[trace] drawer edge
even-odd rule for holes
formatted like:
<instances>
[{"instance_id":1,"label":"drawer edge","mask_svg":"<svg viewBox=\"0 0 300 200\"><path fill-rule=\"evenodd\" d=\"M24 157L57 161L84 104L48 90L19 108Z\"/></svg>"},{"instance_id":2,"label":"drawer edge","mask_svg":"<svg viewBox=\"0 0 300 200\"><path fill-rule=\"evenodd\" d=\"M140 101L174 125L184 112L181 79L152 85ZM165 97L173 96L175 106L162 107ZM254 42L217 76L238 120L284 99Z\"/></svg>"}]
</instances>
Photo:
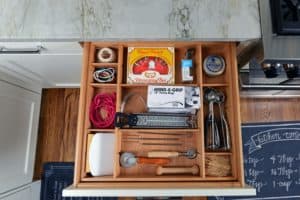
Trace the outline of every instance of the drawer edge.
<instances>
[{"instance_id":1,"label":"drawer edge","mask_svg":"<svg viewBox=\"0 0 300 200\"><path fill-rule=\"evenodd\" d=\"M103 189L91 188L77 188L72 185L63 190L63 197L122 197L149 197L158 196L163 197L170 196L174 197L191 196L256 196L256 189L246 185L245 187L239 188L224 188L220 187L208 188L188 188L180 189L176 188L172 189L171 188L165 189L160 188L142 189L107 188Z\"/></svg>"}]
</instances>

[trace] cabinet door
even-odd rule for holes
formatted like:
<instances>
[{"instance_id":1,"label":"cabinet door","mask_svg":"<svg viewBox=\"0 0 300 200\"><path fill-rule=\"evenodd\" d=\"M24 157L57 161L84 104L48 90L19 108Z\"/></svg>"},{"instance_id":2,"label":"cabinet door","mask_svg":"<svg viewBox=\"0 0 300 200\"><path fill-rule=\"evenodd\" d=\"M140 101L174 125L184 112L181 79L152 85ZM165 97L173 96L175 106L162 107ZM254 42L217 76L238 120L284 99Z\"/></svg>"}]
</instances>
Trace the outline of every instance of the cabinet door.
<instances>
[{"instance_id":1,"label":"cabinet door","mask_svg":"<svg viewBox=\"0 0 300 200\"><path fill-rule=\"evenodd\" d=\"M13 190L3 194L0 194L0 200L40 200L40 193L41 183L39 180L28 185L26 185L20 188L18 188L15 190Z\"/></svg>"},{"instance_id":2,"label":"cabinet door","mask_svg":"<svg viewBox=\"0 0 300 200\"><path fill-rule=\"evenodd\" d=\"M30 200L32 195L31 196L31 191L30 187L26 187L28 188L25 188L21 190L7 196L3 197L3 199L0 198L2 200Z\"/></svg>"},{"instance_id":3,"label":"cabinet door","mask_svg":"<svg viewBox=\"0 0 300 200\"><path fill-rule=\"evenodd\" d=\"M34 164L36 145L38 121L39 117L40 101L41 95L3 81L0 81L0 194L13 189L32 182Z\"/></svg>"}]
</instances>

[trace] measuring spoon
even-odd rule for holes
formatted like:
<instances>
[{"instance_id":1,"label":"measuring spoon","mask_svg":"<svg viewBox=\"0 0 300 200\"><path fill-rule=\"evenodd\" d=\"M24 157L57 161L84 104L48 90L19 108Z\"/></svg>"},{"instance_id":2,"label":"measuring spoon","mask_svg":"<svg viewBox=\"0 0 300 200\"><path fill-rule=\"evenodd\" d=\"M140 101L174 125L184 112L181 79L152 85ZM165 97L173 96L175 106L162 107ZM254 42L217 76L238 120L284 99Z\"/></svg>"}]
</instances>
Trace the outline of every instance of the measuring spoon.
<instances>
[{"instance_id":1,"label":"measuring spoon","mask_svg":"<svg viewBox=\"0 0 300 200\"><path fill-rule=\"evenodd\" d=\"M212 88L206 88L206 89L204 92L204 97L205 101L209 104L209 112L206 118L205 123L205 143L206 149L211 150L217 150L220 146L220 137L218 128L217 123L215 119L214 110L214 103L216 103L218 98L216 90Z\"/></svg>"}]
</instances>

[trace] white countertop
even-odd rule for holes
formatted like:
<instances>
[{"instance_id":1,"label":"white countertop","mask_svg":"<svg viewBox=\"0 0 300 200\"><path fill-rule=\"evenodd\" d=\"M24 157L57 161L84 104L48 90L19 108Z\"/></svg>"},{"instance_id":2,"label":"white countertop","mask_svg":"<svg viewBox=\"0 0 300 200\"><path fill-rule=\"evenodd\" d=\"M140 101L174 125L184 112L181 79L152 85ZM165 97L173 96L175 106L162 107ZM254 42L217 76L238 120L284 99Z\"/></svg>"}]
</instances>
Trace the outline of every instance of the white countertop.
<instances>
[{"instance_id":1,"label":"white countertop","mask_svg":"<svg viewBox=\"0 0 300 200\"><path fill-rule=\"evenodd\" d=\"M170 196L174 197L178 196L179 197L186 196L184 197L193 196L250 196L255 196L256 192L255 188L250 188L252 187L247 186L243 188L202 188L191 188L187 189L187 188L182 189L178 188L174 189L163 189L159 188L143 189L129 189L107 188L103 189L89 188L75 188L74 186L70 186L63 190L63 197L80 197L84 196L93 197L115 197L119 196L126 197L140 197L138 196L147 197L151 197L156 196L163 197Z\"/></svg>"}]
</instances>

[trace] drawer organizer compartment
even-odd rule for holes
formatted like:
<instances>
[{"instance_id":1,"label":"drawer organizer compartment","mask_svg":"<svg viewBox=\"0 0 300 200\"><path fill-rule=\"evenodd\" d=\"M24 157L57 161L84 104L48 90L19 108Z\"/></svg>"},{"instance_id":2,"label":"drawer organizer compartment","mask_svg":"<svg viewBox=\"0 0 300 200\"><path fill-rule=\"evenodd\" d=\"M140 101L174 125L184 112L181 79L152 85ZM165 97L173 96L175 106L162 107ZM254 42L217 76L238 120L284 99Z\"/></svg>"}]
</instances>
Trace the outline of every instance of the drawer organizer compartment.
<instances>
[{"instance_id":1,"label":"drawer organizer compartment","mask_svg":"<svg viewBox=\"0 0 300 200\"><path fill-rule=\"evenodd\" d=\"M84 53L77 139L74 186L79 187L93 187L97 188L114 187L130 187L134 188L161 187L212 187L216 186L231 187L244 187L240 125L238 83L235 49L235 43L225 42L84 42ZM143 53L145 57L138 57ZM95 166L95 161L100 166Z\"/></svg>"}]
</instances>

